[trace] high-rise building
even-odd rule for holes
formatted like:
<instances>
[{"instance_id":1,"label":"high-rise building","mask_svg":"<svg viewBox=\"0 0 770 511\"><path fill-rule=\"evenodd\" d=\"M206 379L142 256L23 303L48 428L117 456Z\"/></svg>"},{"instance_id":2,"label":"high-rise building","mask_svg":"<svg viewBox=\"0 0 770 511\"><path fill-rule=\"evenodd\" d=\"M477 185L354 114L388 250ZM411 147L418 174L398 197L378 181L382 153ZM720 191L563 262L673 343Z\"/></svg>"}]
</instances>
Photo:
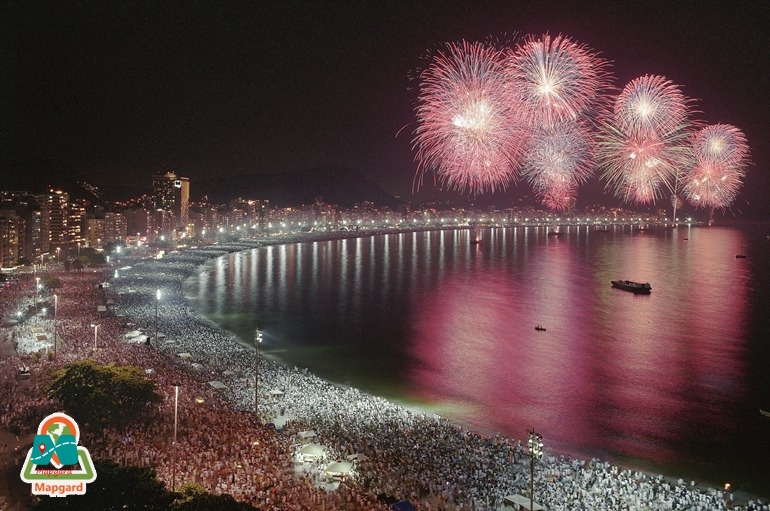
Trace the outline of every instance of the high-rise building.
<instances>
[{"instance_id":1,"label":"high-rise building","mask_svg":"<svg viewBox=\"0 0 770 511\"><path fill-rule=\"evenodd\" d=\"M155 210L161 210L173 213L175 220L175 226L177 230L186 228L189 219L188 210L190 188L189 187L189 178L177 176L174 172L166 172L165 174L157 173L152 176L152 182L154 205Z\"/></svg>"},{"instance_id":2,"label":"high-rise building","mask_svg":"<svg viewBox=\"0 0 770 511\"><path fill-rule=\"evenodd\" d=\"M16 211L5 209L0 209L0 268L8 267L12 267L18 264L23 255L24 239L24 220L16 215Z\"/></svg>"},{"instance_id":3,"label":"high-rise building","mask_svg":"<svg viewBox=\"0 0 770 511\"><path fill-rule=\"evenodd\" d=\"M41 249L43 254L52 254L58 248L67 246L69 239L69 233L68 224L69 216L68 211L69 195L61 191L53 191L49 193L35 196L39 204L41 215L41 230L42 238Z\"/></svg>"}]
</instances>

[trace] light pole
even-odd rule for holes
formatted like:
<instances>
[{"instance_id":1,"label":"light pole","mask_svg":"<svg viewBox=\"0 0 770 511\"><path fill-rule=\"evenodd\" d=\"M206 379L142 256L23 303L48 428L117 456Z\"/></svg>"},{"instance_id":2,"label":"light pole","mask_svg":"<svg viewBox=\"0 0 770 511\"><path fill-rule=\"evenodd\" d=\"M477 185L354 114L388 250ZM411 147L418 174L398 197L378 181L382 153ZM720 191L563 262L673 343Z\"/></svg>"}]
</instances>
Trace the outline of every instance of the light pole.
<instances>
[{"instance_id":1,"label":"light pole","mask_svg":"<svg viewBox=\"0 0 770 511\"><path fill-rule=\"evenodd\" d=\"M100 325L96 324L91 324L91 325L94 329L94 354L98 353L97 352L97 344L98 326Z\"/></svg>"},{"instance_id":2,"label":"light pole","mask_svg":"<svg viewBox=\"0 0 770 511\"><path fill-rule=\"evenodd\" d=\"M155 316L155 336L154 336L156 344L156 347L159 346L158 341L158 305L161 298L161 290L156 288Z\"/></svg>"},{"instance_id":3,"label":"light pole","mask_svg":"<svg viewBox=\"0 0 770 511\"><path fill-rule=\"evenodd\" d=\"M38 297L40 285L39 283L40 281L40 277L35 277L36 284L35 289L35 314L37 318L38 310Z\"/></svg>"},{"instance_id":4,"label":"light pole","mask_svg":"<svg viewBox=\"0 0 770 511\"><path fill-rule=\"evenodd\" d=\"M58 324L57 322L58 300L58 295L54 293L54 359L57 355L57 328Z\"/></svg>"},{"instance_id":5,"label":"light pole","mask_svg":"<svg viewBox=\"0 0 770 511\"><path fill-rule=\"evenodd\" d=\"M542 436L536 433L533 429L528 431L528 444L527 442L528 452L527 454L530 459L530 467L531 471L530 476L530 510L533 510L534 498L534 470L535 460L541 459L543 454L543 449Z\"/></svg>"},{"instance_id":6,"label":"light pole","mask_svg":"<svg viewBox=\"0 0 770 511\"><path fill-rule=\"evenodd\" d=\"M259 346L262 341L263 337L261 330L258 327L255 332L254 342L256 351L255 370L255 413L258 417L258 395L259 373Z\"/></svg>"},{"instance_id":7,"label":"light pole","mask_svg":"<svg viewBox=\"0 0 770 511\"><path fill-rule=\"evenodd\" d=\"M60 247L56 247L57 259L57 265L60 261L60 256L59 258L60 252Z\"/></svg>"},{"instance_id":8,"label":"light pole","mask_svg":"<svg viewBox=\"0 0 770 511\"><path fill-rule=\"evenodd\" d=\"M175 391L174 414L174 427L173 450L173 455L172 478L172 493L175 492L176 464L177 466L177 435L178 413L178 405L179 385L174 385Z\"/></svg>"}]
</instances>

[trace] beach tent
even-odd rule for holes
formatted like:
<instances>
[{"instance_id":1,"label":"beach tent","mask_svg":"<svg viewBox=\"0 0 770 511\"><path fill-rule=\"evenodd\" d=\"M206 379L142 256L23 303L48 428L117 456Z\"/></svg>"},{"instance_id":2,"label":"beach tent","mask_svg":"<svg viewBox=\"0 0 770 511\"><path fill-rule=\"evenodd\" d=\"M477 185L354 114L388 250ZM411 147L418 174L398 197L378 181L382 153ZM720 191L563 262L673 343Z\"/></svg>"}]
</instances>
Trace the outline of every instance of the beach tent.
<instances>
[{"instance_id":1,"label":"beach tent","mask_svg":"<svg viewBox=\"0 0 770 511\"><path fill-rule=\"evenodd\" d=\"M503 511L524 509L532 511L544 510L545 508L541 505L535 502L531 510L530 509L530 498L522 495L517 494L504 497L504 502Z\"/></svg>"},{"instance_id":2,"label":"beach tent","mask_svg":"<svg viewBox=\"0 0 770 511\"><path fill-rule=\"evenodd\" d=\"M305 461L313 460L322 458L325 453L325 449L322 445L316 444L307 444L300 449L299 452L300 457Z\"/></svg>"},{"instance_id":3,"label":"beach tent","mask_svg":"<svg viewBox=\"0 0 770 511\"><path fill-rule=\"evenodd\" d=\"M222 390L228 388L225 384L220 381L216 380L212 380L207 383L212 387L217 390Z\"/></svg>"},{"instance_id":4,"label":"beach tent","mask_svg":"<svg viewBox=\"0 0 770 511\"><path fill-rule=\"evenodd\" d=\"M276 429L276 430L281 431L289 420L292 420L294 417L287 415L279 415L271 420L270 423L272 423Z\"/></svg>"},{"instance_id":5,"label":"beach tent","mask_svg":"<svg viewBox=\"0 0 770 511\"><path fill-rule=\"evenodd\" d=\"M221 374L226 377L234 376L235 374L235 372L231 370L226 370Z\"/></svg>"},{"instance_id":6,"label":"beach tent","mask_svg":"<svg viewBox=\"0 0 770 511\"><path fill-rule=\"evenodd\" d=\"M298 436L304 441L308 440L317 436L315 432L311 430L307 430L309 431L302 431L298 433Z\"/></svg>"},{"instance_id":7,"label":"beach tent","mask_svg":"<svg viewBox=\"0 0 770 511\"><path fill-rule=\"evenodd\" d=\"M179 357L183 359L191 359L192 357L192 355L190 353L184 352L183 353L179 353Z\"/></svg>"},{"instance_id":8,"label":"beach tent","mask_svg":"<svg viewBox=\"0 0 770 511\"><path fill-rule=\"evenodd\" d=\"M143 333L139 330L133 330L128 332L123 336L127 339L131 339L139 336Z\"/></svg>"},{"instance_id":9,"label":"beach tent","mask_svg":"<svg viewBox=\"0 0 770 511\"><path fill-rule=\"evenodd\" d=\"M191 365L193 369L197 371L201 371L204 370L204 366L202 364L198 363L192 363Z\"/></svg>"},{"instance_id":10,"label":"beach tent","mask_svg":"<svg viewBox=\"0 0 770 511\"><path fill-rule=\"evenodd\" d=\"M345 458L351 461L364 461L369 460L368 456L358 453L353 454L349 455Z\"/></svg>"},{"instance_id":11,"label":"beach tent","mask_svg":"<svg viewBox=\"0 0 770 511\"><path fill-rule=\"evenodd\" d=\"M326 467L325 472L329 475L333 477L340 478L344 478L348 476L352 467L352 463L348 462L333 462Z\"/></svg>"},{"instance_id":12,"label":"beach tent","mask_svg":"<svg viewBox=\"0 0 770 511\"><path fill-rule=\"evenodd\" d=\"M274 389L269 392L269 394L272 396L277 396L285 394L281 391L276 389Z\"/></svg>"}]
</instances>

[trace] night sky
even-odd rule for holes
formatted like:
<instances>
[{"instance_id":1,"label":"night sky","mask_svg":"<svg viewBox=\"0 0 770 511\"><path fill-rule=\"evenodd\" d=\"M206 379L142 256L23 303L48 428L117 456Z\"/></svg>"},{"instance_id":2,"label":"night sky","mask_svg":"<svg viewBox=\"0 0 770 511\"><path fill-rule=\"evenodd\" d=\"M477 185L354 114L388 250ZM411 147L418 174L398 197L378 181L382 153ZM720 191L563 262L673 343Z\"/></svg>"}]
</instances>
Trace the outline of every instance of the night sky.
<instances>
[{"instance_id":1,"label":"night sky","mask_svg":"<svg viewBox=\"0 0 770 511\"><path fill-rule=\"evenodd\" d=\"M0 0L0 168L3 174L33 169L41 162L70 169L100 185L113 184L149 186L149 174L156 169L172 170L195 181L219 175L303 170L326 164L338 164L360 170L388 191L409 199L416 168L411 142L415 125L416 71L427 64L427 56L446 41L510 40L517 34L563 34L600 52L611 64L618 88L642 74L661 74L680 85L687 96L697 100L698 120L733 124L744 131L751 147L753 164L732 210L736 214L763 212L770 187L767 143L770 96L770 1L680 2L544 2L514 1L486 2L283 2L272 4L260 1L162 2L45 2Z\"/></svg>"}]
</instances>

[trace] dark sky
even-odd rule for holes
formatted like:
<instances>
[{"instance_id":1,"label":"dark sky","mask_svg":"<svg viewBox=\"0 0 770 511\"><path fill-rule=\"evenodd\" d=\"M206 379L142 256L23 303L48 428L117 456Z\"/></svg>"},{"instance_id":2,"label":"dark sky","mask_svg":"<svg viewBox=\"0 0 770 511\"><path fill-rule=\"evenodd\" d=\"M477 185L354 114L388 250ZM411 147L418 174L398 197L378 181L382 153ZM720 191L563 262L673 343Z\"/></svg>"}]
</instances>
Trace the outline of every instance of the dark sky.
<instances>
[{"instance_id":1,"label":"dark sky","mask_svg":"<svg viewBox=\"0 0 770 511\"><path fill-rule=\"evenodd\" d=\"M563 34L594 49L612 62L618 88L643 73L662 74L683 87L684 94L697 100L697 119L734 124L747 134L754 160L734 210L764 200L770 190L767 119L770 112L770 6L768 1L573 2L515 1L485 2L268 2L258 1L39 2L0 0L0 167L4 173L46 161L74 170L97 183L149 185L149 173L162 167L195 180L229 174L303 170L324 164L340 164L360 170L391 192L409 197L416 168L411 147L415 116L416 83L410 79L431 51L447 41L505 39L514 34Z\"/></svg>"}]
</instances>

